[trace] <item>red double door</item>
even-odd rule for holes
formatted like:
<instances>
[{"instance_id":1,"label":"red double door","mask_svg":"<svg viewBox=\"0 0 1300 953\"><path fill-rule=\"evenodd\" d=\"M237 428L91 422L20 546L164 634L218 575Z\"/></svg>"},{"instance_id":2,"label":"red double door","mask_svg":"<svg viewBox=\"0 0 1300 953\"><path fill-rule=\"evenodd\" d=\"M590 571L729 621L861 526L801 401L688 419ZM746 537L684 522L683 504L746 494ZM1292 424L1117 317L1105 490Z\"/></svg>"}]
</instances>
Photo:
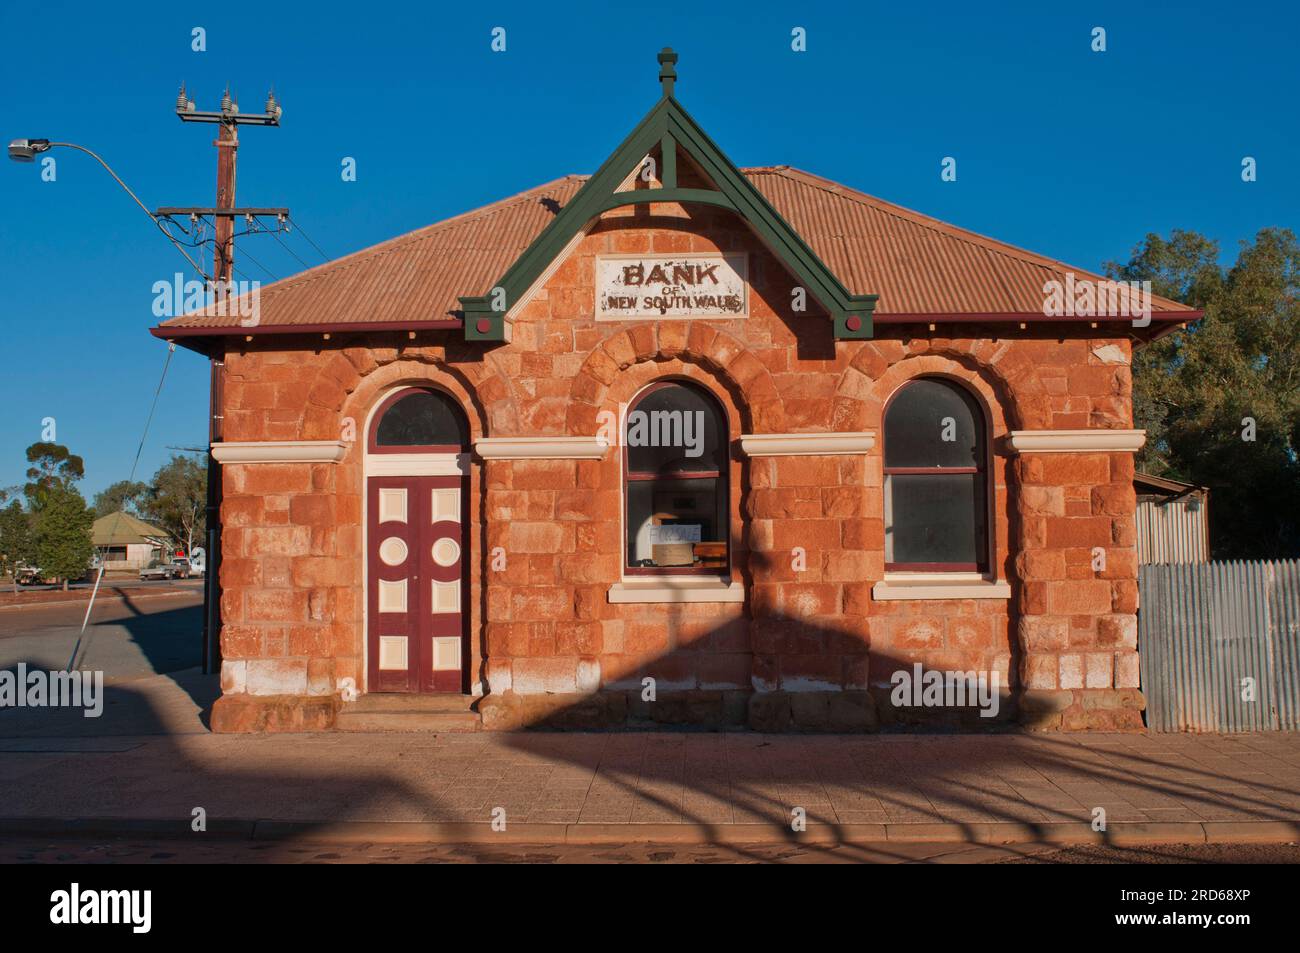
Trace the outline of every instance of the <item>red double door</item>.
<instances>
[{"instance_id":1,"label":"red double door","mask_svg":"<svg viewBox=\"0 0 1300 953\"><path fill-rule=\"evenodd\" d=\"M468 657L466 561L464 523L464 478L460 476L425 476L421 477L372 477L368 479L367 569L368 577L368 690L382 692L463 692L468 691L466 661Z\"/></svg>"}]
</instances>

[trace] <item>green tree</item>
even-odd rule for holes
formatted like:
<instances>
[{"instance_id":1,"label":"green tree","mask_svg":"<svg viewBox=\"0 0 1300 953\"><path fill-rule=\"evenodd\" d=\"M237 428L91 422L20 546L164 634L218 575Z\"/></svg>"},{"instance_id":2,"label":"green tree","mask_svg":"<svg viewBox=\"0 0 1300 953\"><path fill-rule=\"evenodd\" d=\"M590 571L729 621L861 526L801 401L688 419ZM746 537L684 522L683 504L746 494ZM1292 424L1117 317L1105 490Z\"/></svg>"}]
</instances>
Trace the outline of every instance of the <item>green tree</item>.
<instances>
[{"instance_id":1,"label":"green tree","mask_svg":"<svg viewBox=\"0 0 1300 953\"><path fill-rule=\"evenodd\" d=\"M24 509L20 501L16 499L0 510L0 565L5 573L12 573L16 565L32 563L35 559L31 514Z\"/></svg>"},{"instance_id":2,"label":"green tree","mask_svg":"<svg viewBox=\"0 0 1300 953\"><path fill-rule=\"evenodd\" d=\"M1148 442L1137 465L1157 474L1211 486L1211 538L1217 558L1274 558L1300 555L1300 246L1289 229L1262 229L1251 243L1244 243L1232 268L1219 267L1217 244L1193 232L1175 231L1168 241L1152 234L1136 247L1128 264L1107 264L1111 275L1132 280L1152 280L1152 290L1206 311L1203 319L1137 350L1134 363L1134 424L1148 430Z\"/></svg>"},{"instance_id":3,"label":"green tree","mask_svg":"<svg viewBox=\"0 0 1300 953\"><path fill-rule=\"evenodd\" d=\"M39 509L46 494L56 487L70 488L84 476L84 464L82 458L71 453L66 446L49 442L37 442L27 447L26 456L30 466L26 473L29 481L23 489L34 509Z\"/></svg>"},{"instance_id":4,"label":"green tree","mask_svg":"<svg viewBox=\"0 0 1300 953\"><path fill-rule=\"evenodd\" d=\"M36 523L35 544L37 561L45 578L60 578L64 589L68 589L68 580L80 578L87 570L92 554L91 526L93 521L93 514L76 488L56 483L44 491L41 509Z\"/></svg>"},{"instance_id":5,"label":"green tree","mask_svg":"<svg viewBox=\"0 0 1300 953\"><path fill-rule=\"evenodd\" d=\"M147 518L169 532L175 539L185 542L185 553L191 552L196 542L206 531L206 467L188 456L174 455L170 461L159 469L153 478L148 499L143 509Z\"/></svg>"},{"instance_id":6,"label":"green tree","mask_svg":"<svg viewBox=\"0 0 1300 953\"><path fill-rule=\"evenodd\" d=\"M137 481L122 480L114 483L95 495L92 506L96 519L121 511L137 515L141 515L147 502L150 491L149 484Z\"/></svg>"}]
</instances>

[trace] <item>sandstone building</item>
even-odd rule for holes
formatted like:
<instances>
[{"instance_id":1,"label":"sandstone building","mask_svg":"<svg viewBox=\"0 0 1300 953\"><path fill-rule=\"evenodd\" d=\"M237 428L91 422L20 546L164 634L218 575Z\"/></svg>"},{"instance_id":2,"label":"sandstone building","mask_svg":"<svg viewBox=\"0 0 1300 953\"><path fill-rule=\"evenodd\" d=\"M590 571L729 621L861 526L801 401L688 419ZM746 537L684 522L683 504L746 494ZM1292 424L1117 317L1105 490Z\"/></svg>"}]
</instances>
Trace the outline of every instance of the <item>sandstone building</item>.
<instances>
[{"instance_id":1,"label":"sandstone building","mask_svg":"<svg viewBox=\"0 0 1300 953\"><path fill-rule=\"evenodd\" d=\"M997 673L1003 696L999 716L1041 728L1139 727L1135 505L1130 360L1134 346L1199 314L1172 300L1151 299L1149 321L1112 306L1051 311L1049 286L1073 290L1102 279L788 167L736 169L674 97L674 56L663 53L663 97L593 176L569 176L264 287L255 323L199 312L166 322L152 332L212 357L221 474L220 639L222 694L212 713L215 730L318 729L391 695L426 695L488 728L656 723L793 729L859 729L936 714L890 702L891 679L900 671Z\"/></svg>"}]
</instances>

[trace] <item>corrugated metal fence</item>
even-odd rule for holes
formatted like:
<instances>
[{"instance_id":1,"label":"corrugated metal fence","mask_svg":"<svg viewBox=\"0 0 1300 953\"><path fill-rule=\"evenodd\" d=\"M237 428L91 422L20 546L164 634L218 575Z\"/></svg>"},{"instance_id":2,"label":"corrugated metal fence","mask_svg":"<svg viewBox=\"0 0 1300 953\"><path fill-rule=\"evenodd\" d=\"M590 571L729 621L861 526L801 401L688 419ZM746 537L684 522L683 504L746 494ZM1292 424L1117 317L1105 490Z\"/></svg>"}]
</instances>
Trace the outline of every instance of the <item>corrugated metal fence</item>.
<instances>
[{"instance_id":1,"label":"corrugated metal fence","mask_svg":"<svg viewBox=\"0 0 1300 953\"><path fill-rule=\"evenodd\" d=\"M1140 566L1139 647L1149 729L1153 731L1243 731L1300 729L1300 560L1268 562L1256 561ZM1246 678L1253 680L1254 701L1247 700Z\"/></svg>"}]
</instances>

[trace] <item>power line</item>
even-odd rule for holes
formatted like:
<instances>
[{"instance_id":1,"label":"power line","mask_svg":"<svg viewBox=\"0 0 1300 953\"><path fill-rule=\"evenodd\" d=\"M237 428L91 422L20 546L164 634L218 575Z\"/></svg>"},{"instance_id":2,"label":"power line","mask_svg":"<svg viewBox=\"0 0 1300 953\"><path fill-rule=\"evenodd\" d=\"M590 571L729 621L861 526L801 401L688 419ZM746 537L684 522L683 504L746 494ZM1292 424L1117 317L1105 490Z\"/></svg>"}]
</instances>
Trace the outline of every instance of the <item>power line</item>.
<instances>
[{"instance_id":1,"label":"power line","mask_svg":"<svg viewBox=\"0 0 1300 953\"><path fill-rule=\"evenodd\" d=\"M311 268L308 264L283 242L283 240L279 237L278 230L263 230L272 236L281 246L287 252L301 264L305 268Z\"/></svg>"},{"instance_id":2,"label":"power line","mask_svg":"<svg viewBox=\"0 0 1300 953\"><path fill-rule=\"evenodd\" d=\"M155 214L148 209L138 197L114 171L103 158L89 148L71 142L49 142L46 148L55 147L62 147L71 148L82 152L94 158L114 179L119 185L141 208L159 230L181 253L198 274L206 281L207 277L203 270L185 250L182 246L166 229Z\"/></svg>"},{"instance_id":3,"label":"power line","mask_svg":"<svg viewBox=\"0 0 1300 953\"><path fill-rule=\"evenodd\" d=\"M148 433L175 348L175 344L169 341L167 355L162 371L127 480L133 482ZM106 566L107 559L101 559L99 571L88 605L79 636L65 671L72 671L80 651L86 628ZM120 508L116 515L108 536L109 540L113 540L123 512Z\"/></svg>"},{"instance_id":4,"label":"power line","mask_svg":"<svg viewBox=\"0 0 1300 953\"><path fill-rule=\"evenodd\" d=\"M302 227L302 226L290 217L287 219L291 225L293 225L323 258L325 262L331 261L330 257L311 238Z\"/></svg>"},{"instance_id":5,"label":"power line","mask_svg":"<svg viewBox=\"0 0 1300 953\"><path fill-rule=\"evenodd\" d=\"M270 277L274 281L279 280L277 276L262 264L248 252L246 246L241 246L240 250L240 254L248 259ZM206 244L215 239L205 239L202 244ZM206 218L201 216L199 220L207 224ZM233 270L233 261L231 265ZM232 242L234 236L232 234Z\"/></svg>"},{"instance_id":6,"label":"power line","mask_svg":"<svg viewBox=\"0 0 1300 953\"><path fill-rule=\"evenodd\" d=\"M278 277L251 255L247 251L246 247L241 247L240 254L251 261L255 265L268 275L274 281L279 281Z\"/></svg>"}]
</instances>

